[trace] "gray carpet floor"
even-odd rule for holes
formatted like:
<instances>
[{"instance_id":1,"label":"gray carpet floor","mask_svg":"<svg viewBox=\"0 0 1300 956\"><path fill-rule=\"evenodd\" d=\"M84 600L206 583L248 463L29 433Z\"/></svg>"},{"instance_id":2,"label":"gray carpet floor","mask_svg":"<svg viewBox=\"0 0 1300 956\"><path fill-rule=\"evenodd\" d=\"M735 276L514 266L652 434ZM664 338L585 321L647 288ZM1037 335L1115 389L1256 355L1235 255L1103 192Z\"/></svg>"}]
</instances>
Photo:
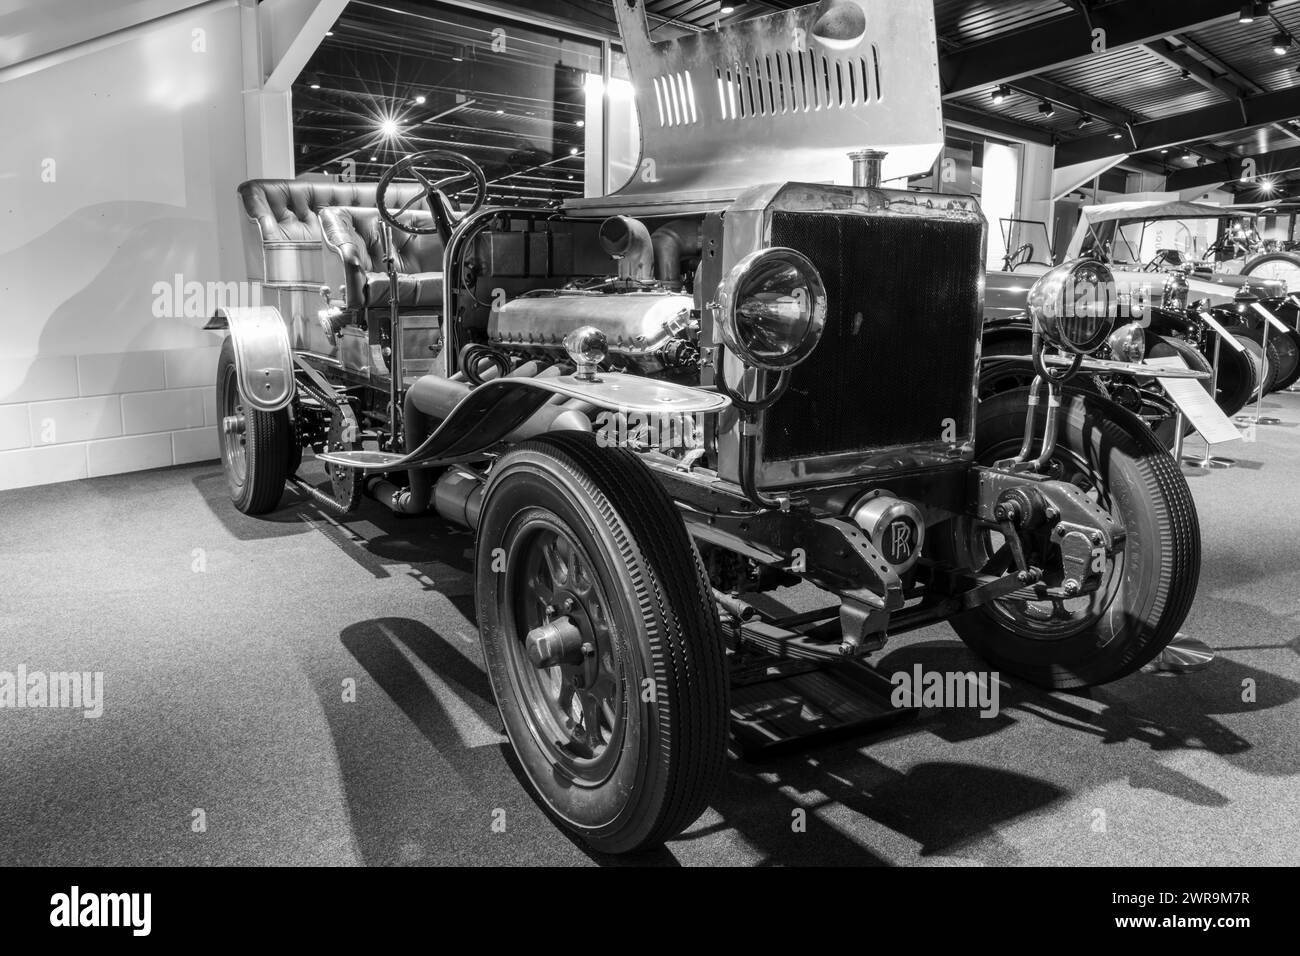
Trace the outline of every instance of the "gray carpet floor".
<instances>
[{"instance_id":1,"label":"gray carpet floor","mask_svg":"<svg viewBox=\"0 0 1300 956\"><path fill-rule=\"evenodd\" d=\"M104 714L95 720L69 710L0 710L0 864L604 864L555 828L518 783L483 672L473 616L469 536L431 519L397 520L371 501L346 520L327 517L292 494L270 519L245 518L230 507L219 467L215 463L0 493L0 670L103 671ZM1282 425L1258 428L1255 442L1222 449L1242 460L1236 470L1189 474L1203 523L1205 562L1200 592L1185 629L1219 651L1213 667L1183 678L1141 674L1090 692L1048 694L1013 681L1002 688L1000 716L983 720L973 711L930 711L880 736L847 740L760 764L732 759L724 792L687 835L637 862L671 865L1300 864L1300 394L1265 400ZM882 670L978 667L945 625L893 639L879 661ZM797 809L806 811L806 830L791 827Z\"/></svg>"}]
</instances>

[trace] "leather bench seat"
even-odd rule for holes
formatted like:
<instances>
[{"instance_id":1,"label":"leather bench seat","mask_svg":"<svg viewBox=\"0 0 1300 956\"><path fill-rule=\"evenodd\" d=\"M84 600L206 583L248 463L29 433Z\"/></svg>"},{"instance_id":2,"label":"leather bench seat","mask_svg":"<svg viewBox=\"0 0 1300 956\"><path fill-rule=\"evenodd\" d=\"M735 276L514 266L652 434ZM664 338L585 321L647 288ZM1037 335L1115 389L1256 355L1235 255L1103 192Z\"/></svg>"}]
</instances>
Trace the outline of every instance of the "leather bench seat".
<instances>
[{"instance_id":1,"label":"leather bench seat","mask_svg":"<svg viewBox=\"0 0 1300 956\"><path fill-rule=\"evenodd\" d=\"M382 221L376 208L336 206L320 209L320 217L325 248L343 265L345 308L352 310L387 307L389 302L389 280L385 268L385 245L381 228ZM442 303L443 281L442 271L443 241L438 234L416 235L393 229L395 263L398 273L397 293L399 306L440 310ZM412 210L400 216L399 221L421 228L431 228L434 221L431 214L422 210Z\"/></svg>"}]
</instances>

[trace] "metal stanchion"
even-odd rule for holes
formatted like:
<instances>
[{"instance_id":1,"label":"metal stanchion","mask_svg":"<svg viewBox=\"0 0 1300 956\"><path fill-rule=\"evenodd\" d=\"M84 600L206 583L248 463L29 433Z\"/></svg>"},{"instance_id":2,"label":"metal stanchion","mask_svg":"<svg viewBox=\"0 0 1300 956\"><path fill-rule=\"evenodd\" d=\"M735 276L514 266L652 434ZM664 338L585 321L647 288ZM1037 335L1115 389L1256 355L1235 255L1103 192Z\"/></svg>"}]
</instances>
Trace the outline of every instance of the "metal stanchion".
<instances>
[{"instance_id":1,"label":"metal stanchion","mask_svg":"<svg viewBox=\"0 0 1300 956\"><path fill-rule=\"evenodd\" d=\"M1149 663L1142 668L1143 673L1182 674L1201 670L1213 662L1216 656L1213 650L1204 642L1187 636L1180 631L1171 642Z\"/></svg>"},{"instance_id":2,"label":"metal stanchion","mask_svg":"<svg viewBox=\"0 0 1300 956\"><path fill-rule=\"evenodd\" d=\"M1265 391L1265 382L1261 381L1254 412L1248 415L1238 415L1233 420L1249 426L1260 425L1275 425L1281 423L1280 419L1260 415ZM1268 350L1269 336L1274 318L1255 300L1251 305L1264 317L1262 341L1262 363L1268 362Z\"/></svg>"},{"instance_id":3,"label":"metal stanchion","mask_svg":"<svg viewBox=\"0 0 1300 956\"><path fill-rule=\"evenodd\" d=\"M1182 457L1183 435L1183 413L1179 410L1176 422L1177 434L1175 452L1175 460L1182 464L1208 470L1213 469L1225 469L1233 467L1237 462L1233 459L1211 455L1211 444L1206 441L1204 457L1199 458L1192 456ZM1213 332L1215 344L1213 350L1210 395L1217 400L1217 379L1218 379L1222 338L1217 332Z\"/></svg>"}]
</instances>

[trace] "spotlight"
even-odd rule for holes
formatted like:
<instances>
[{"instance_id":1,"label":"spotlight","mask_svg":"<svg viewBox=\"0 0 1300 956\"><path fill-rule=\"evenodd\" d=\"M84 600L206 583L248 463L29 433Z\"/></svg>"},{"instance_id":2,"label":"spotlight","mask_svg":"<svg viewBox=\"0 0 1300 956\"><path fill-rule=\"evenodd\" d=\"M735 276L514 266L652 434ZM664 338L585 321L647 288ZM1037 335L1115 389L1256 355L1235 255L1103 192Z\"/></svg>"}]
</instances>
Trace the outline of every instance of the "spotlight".
<instances>
[{"instance_id":1,"label":"spotlight","mask_svg":"<svg viewBox=\"0 0 1300 956\"><path fill-rule=\"evenodd\" d=\"M1239 14L1239 24L1249 24L1254 22L1255 18L1254 3L1244 3Z\"/></svg>"},{"instance_id":2,"label":"spotlight","mask_svg":"<svg viewBox=\"0 0 1300 956\"><path fill-rule=\"evenodd\" d=\"M1257 181L1257 185L1260 191L1266 194L1272 194L1277 188L1277 180L1266 178L1261 178Z\"/></svg>"},{"instance_id":3,"label":"spotlight","mask_svg":"<svg viewBox=\"0 0 1300 956\"><path fill-rule=\"evenodd\" d=\"M570 155L576 155L580 152L578 147L572 147L570 150Z\"/></svg>"},{"instance_id":4,"label":"spotlight","mask_svg":"<svg viewBox=\"0 0 1300 956\"><path fill-rule=\"evenodd\" d=\"M1185 68L1180 70L1180 77L1184 79L1191 79L1191 71Z\"/></svg>"},{"instance_id":5,"label":"spotlight","mask_svg":"<svg viewBox=\"0 0 1300 956\"><path fill-rule=\"evenodd\" d=\"M309 74L306 79L310 89L317 90L321 88L320 77L315 74Z\"/></svg>"},{"instance_id":6,"label":"spotlight","mask_svg":"<svg viewBox=\"0 0 1300 956\"><path fill-rule=\"evenodd\" d=\"M1039 103L1038 112L1043 115L1049 117L1053 116L1055 112L1055 108L1051 102L1044 100Z\"/></svg>"},{"instance_id":7,"label":"spotlight","mask_svg":"<svg viewBox=\"0 0 1300 956\"><path fill-rule=\"evenodd\" d=\"M454 46L452 53L452 62L462 62L465 57L465 50L464 46Z\"/></svg>"},{"instance_id":8,"label":"spotlight","mask_svg":"<svg viewBox=\"0 0 1300 956\"><path fill-rule=\"evenodd\" d=\"M730 5L725 5L720 8L720 13L723 15L728 15L735 12L735 7Z\"/></svg>"},{"instance_id":9,"label":"spotlight","mask_svg":"<svg viewBox=\"0 0 1300 956\"><path fill-rule=\"evenodd\" d=\"M426 97L422 95L418 95L414 98L414 102L418 105L423 105L426 101Z\"/></svg>"},{"instance_id":10,"label":"spotlight","mask_svg":"<svg viewBox=\"0 0 1300 956\"><path fill-rule=\"evenodd\" d=\"M377 161L378 158L377 155L371 155L370 157L370 161L372 162Z\"/></svg>"},{"instance_id":11,"label":"spotlight","mask_svg":"<svg viewBox=\"0 0 1300 956\"><path fill-rule=\"evenodd\" d=\"M1111 138L1117 140L1122 138L1122 132L1116 131L1111 133Z\"/></svg>"},{"instance_id":12,"label":"spotlight","mask_svg":"<svg viewBox=\"0 0 1300 956\"><path fill-rule=\"evenodd\" d=\"M580 128L585 127L585 120L578 120L575 125Z\"/></svg>"},{"instance_id":13,"label":"spotlight","mask_svg":"<svg viewBox=\"0 0 1300 956\"><path fill-rule=\"evenodd\" d=\"M387 139L393 139L400 131L400 127L396 120L392 118L385 118L380 123L379 128L381 135Z\"/></svg>"},{"instance_id":14,"label":"spotlight","mask_svg":"<svg viewBox=\"0 0 1300 956\"><path fill-rule=\"evenodd\" d=\"M1287 33L1279 33L1274 35L1271 42L1274 53L1279 56L1287 53L1291 45L1292 39Z\"/></svg>"},{"instance_id":15,"label":"spotlight","mask_svg":"<svg viewBox=\"0 0 1300 956\"><path fill-rule=\"evenodd\" d=\"M1011 92L1010 88L1004 85L1000 85L991 92L992 100L995 105L1000 105L1010 96Z\"/></svg>"},{"instance_id":16,"label":"spotlight","mask_svg":"<svg viewBox=\"0 0 1300 956\"><path fill-rule=\"evenodd\" d=\"M1085 113L1081 114L1076 123L1076 128L1081 130L1088 126L1092 122L1092 117Z\"/></svg>"}]
</instances>

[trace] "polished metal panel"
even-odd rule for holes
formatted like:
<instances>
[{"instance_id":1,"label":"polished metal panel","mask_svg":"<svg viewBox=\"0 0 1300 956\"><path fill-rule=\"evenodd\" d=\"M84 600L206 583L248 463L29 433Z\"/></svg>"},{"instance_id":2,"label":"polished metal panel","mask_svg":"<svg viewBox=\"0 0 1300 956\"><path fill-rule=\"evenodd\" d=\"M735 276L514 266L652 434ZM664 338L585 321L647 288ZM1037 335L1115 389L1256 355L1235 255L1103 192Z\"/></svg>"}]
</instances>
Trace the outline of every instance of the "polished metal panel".
<instances>
[{"instance_id":1,"label":"polished metal panel","mask_svg":"<svg viewBox=\"0 0 1300 956\"><path fill-rule=\"evenodd\" d=\"M277 309L267 306L255 307L230 307L219 309L215 321L223 320L232 337L237 370L237 381L239 390L247 405L264 412L273 412L290 405L295 391L293 358L287 327Z\"/></svg>"},{"instance_id":2,"label":"polished metal panel","mask_svg":"<svg viewBox=\"0 0 1300 956\"><path fill-rule=\"evenodd\" d=\"M680 196L740 190L749 185L795 178L816 182L851 182L852 167L847 154L866 148L886 151L882 178L891 180L931 168L943 141L936 38L931 4L889 0L829 0L659 43L651 38L642 0L619 0L614 5L628 58L642 130L642 157L635 176L616 195L627 202L665 194Z\"/></svg>"}]
</instances>

